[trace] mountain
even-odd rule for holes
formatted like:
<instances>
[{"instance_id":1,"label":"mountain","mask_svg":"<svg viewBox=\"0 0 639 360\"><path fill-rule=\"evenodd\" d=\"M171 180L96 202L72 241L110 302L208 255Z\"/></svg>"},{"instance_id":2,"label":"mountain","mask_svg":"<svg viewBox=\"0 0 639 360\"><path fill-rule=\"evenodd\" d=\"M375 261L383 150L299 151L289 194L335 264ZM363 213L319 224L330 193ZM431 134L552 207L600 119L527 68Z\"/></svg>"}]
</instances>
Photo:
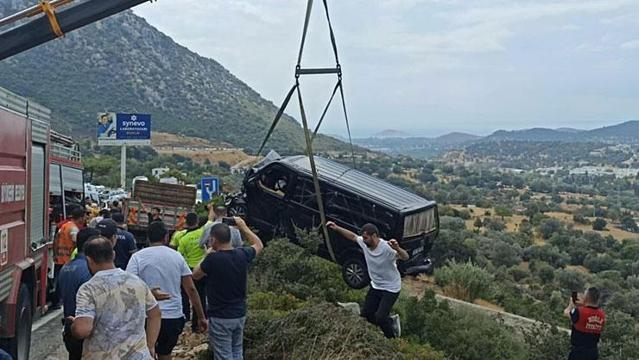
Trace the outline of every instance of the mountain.
<instances>
[{"instance_id":1,"label":"mountain","mask_svg":"<svg viewBox=\"0 0 639 360\"><path fill-rule=\"evenodd\" d=\"M559 128L555 129L556 131L568 133L577 133L582 132L585 130L579 129L565 127L561 127L563 128Z\"/></svg>"},{"instance_id":2,"label":"mountain","mask_svg":"<svg viewBox=\"0 0 639 360\"><path fill-rule=\"evenodd\" d=\"M631 120L615 125L588 130L566 129L567 128L557 129L537 128L511 131L499 130L484 139L490 141L514 140L515 141L550 141L573 142L596 141L629 143L633 144L639 142L639 120Z\"/></svg>"},{"instance_id":3,"label":"mountain","mask_svg":"<svg viewBox=\"0 0 639 360\"><path fill-rule=\"evenodd\" d=\"M131 11L127 11L68 34L64 37L0 62L0 86L29 97L53 110L55 128L83 136L93 136L96 126L96 113L104 111L151 113L154 130L227 142L250 151L256 151L266 133L277 110L273 103L265 99L213 59L203 57L178 44ZM300 124L289 116L283 116L268 146L285 153L298 152L304 149L304 138ZM1 0L0 5L0 18L32 5L34 0ZM348 149L343 142L321 135L315 141L318 150L335 149ZM186 25L189 19L181 19Z\"/></svg>"},{"instance_id":4,"label":"mountain","mask_svg":"<svg viewBox=\"0 0 639 360\"><path fill-rule=\"evenodd\" d=\"M499 130L488 136L485 140L503 140L526 141L567 141L573 138L575 134L567 132L564 132L552 129L542 128L534 128L530 129L509 131L505 130Z\"/></svg>"},{"instance_id":5,"label":"mountain","mask_svg":"<svg viewBox=\"0 0 639 360\"><path fill-rule=\"evenodd\" d=\"M610 141L632 142L633 143L639 141L639 120L632 120L619 124L600 128L584 132L579 134L580 136L585 137L591 140Z\"/></svg>"},{"instance_id":6,"label":"mountain","mask_svg":"<svg viewBox=\"0 0 639 360\"><path fill-rule=\"evenodd\" d=\"M468 142L477 141L483 137L467 133L457 132L452 132L447 134L446 134L433 139L435 141L444 144L459 144Z\"/></svg>"},{"instance_id":7,"label":"mountain","mask_svg":"<svg viewBox=\"0 0 639 360\"><path fill-rule=\"evenodd\" d=\"M442 154L451 150L463 147L475 141L482 139L482 137L465 133L454 132L434 138L420 137L374 137L353 139L353 142L358 145L375 151L379 151L395 155L407 155L419 158L431 158Z\"/></svg>"},{"instance_id":8,"label":"mountain","mask_svg":"<svg viewBox=\"0 0 639 360\"><path fill-rule=\"evenodd\" d=\"M392 129L388 129L383 131L382 131L372 135L371 137L376 138L406 138L411 136L407 133L402 131Z\"/></svg>"}]
</instances>

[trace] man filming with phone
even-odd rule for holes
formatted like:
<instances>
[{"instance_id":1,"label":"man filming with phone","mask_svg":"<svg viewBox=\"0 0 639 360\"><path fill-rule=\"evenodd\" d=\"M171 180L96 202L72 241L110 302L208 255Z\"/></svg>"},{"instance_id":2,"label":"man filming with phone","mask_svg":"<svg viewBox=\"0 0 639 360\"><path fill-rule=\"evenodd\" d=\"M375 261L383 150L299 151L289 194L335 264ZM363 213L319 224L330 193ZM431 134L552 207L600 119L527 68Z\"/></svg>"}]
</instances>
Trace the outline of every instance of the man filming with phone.
<instances>
[{"instance_id":1,"label":"man filming with phone","mask_svg":"<svg viewBox=\"0 0 639 360\"><path fill-rule=\"evenodd\" d=\"M599 288L591 287L586 290L582 297L577 292L573 292L569 305L564 311L564 315L570 318L572 323L571 340L571 351L567 360L594 360L598 359L598 345L605 322L605 314L603 310L599 308L600 294Z\"/></svg>"}]
</instances>

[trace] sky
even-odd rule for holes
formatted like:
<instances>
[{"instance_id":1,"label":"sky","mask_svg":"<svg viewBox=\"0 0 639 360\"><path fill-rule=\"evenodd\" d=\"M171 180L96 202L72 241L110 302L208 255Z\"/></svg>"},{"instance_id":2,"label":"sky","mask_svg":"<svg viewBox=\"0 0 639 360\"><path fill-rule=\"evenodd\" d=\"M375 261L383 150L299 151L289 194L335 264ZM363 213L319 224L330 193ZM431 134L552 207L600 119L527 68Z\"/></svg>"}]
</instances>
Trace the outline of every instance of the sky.
<instances>
[{"instance_id":1,"label":"sky","mask_svg":"<svg viewBox=\"0 0 639 360\"><path fill-rule=\"evenodd\" d=\"M328 0L339 51L348 112L354 137L366 136L385 129L395 129L422 136L436 136L451 131L464 131L484 135L498 129L517 129L535 127L569 127L589 129L639 118L639 0ZM279 105L293 82L306 4L305 0L161 0L139 6L133 11L180 44L201 55L215 59L267 99ZM335 65L321 1L315 0L302 67L330 67ZM317 121L336 81L334 74L302 77L301 83L310 121ZM322 127L324 133L345 135L345 123L338 103L334 103ZM297 104L293 102L287 112L299 119Z\"/></svg>"}]
</instances>

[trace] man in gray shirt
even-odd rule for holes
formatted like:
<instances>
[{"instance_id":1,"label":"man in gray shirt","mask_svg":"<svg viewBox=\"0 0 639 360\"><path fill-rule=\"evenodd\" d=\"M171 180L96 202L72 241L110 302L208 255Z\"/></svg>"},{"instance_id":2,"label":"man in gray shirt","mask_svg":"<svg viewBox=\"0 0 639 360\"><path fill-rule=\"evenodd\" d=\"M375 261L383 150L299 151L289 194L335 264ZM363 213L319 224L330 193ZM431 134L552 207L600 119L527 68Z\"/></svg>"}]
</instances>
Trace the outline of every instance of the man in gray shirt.
<instances>
[{"instance_id":1,"label":"man in gray shirt","mask_svg":"<svg viewBox=\"0 0 639 360\"><path fill-rule=\"evenodd\" d=\"M226 207L219 206L209 210L209 222L204 226L204 230L200 238L200 245L204 247L210 247L209 241L211 238L211 228L216 224L221 223L223 218L227 216L227 211ZM230 226L231 236L231 244L233 248L238 248L243 246L243 242L240 230L235 226Z\"/></svg>"},{"instance_id":2,"label":"man in gray shirt","mask_svg":"<svg viewBox=\"0 0 639 360\"><path fill-rule=\"evenodd\" d=\"M362 228L362 237L331 222L327 222L327 228L337 232L346 239L357 243L362 249L371 281L369 290L366 296L364 305L361 311L361 316L365 317L368 321L380 327L387 338L397 337L399 333L398 317L395 321L390 317L390 312L399 295L401 288L401 277L396 263L397 259L406 260L410 257L407 252L401 248L396 240L392 239L387 241L379 237L379 230L374 224L365 224Z\"/></svg>"}]
</instances>

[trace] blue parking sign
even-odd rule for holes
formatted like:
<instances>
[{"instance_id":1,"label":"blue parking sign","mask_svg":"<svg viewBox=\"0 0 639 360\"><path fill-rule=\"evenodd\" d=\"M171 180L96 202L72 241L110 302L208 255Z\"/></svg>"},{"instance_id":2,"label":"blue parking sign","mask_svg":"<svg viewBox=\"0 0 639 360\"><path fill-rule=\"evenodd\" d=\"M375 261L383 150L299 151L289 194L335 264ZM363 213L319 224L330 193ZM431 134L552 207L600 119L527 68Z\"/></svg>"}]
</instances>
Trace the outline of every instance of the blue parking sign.
<instances>
[{"instance_id":1,"label":"blue parking sign","mask_svg":"<svg viewBox=\"0 0 639 360\"><path fill-rule=\"evenodd\" d=\"M210 201L213 197L215 195L219 194L220 190L220 183L219 178L215 177L205 177L201 179L201 187L202 201L205 202Z\"/></svg>"}]
</instances>

